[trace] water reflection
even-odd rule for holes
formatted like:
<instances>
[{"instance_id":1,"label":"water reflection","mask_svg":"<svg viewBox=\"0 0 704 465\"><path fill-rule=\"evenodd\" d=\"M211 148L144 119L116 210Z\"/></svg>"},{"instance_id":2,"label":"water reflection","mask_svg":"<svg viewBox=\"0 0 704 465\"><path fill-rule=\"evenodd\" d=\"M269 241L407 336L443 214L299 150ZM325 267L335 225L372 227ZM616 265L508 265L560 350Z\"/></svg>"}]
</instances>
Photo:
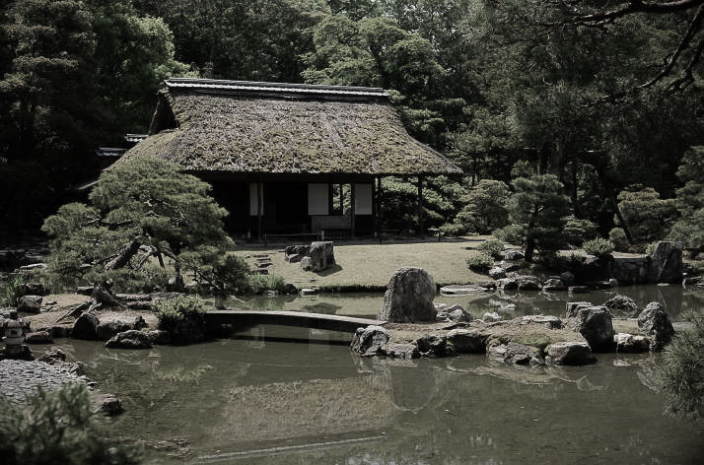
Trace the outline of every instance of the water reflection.
<instances>
[{"instance_id":1,"label":"water reflection","mask_svg":"<svg viewBox=\"0 0 704 465\"><path fill-rule=\"evenodd\" d=\"M487 293L481 292L468 296L437 296L436 303L461 304L479 318L485 312L497 312L508 318L519 315L534 314L549 314L559 316L564 314L566 302L576 300L590 301L595 304L601 304L618 293L633 298L641 308L653 301L660 302L674 318L679 318L688 311L699 311L704 305L704 291L696 288L684 288L678 285L661 286L655 285L639 285L637 286L625 286L613 289L591 291L587 293L570 295L566 292L543 293L539 292L503 292ZM258 310L299 310L312 312L370 317L376 315L383 303L383 293L370 294L325 294L304 297L288 296L269 297L259 296L228 301L228 305L234 308Z\"/></svg>"},{"instance_id":2,"label":"water reflection","mask_svg":"<svg viewBox=\"0 0 704 465\"><path fill-rule=\"evenodd\" d=\"M688 424L662 415L663 400L652 388L652 369L658 358L648 356L600 355L600 363L587 367L518 368L489 363L481 356L411 361L364 359L352 355L345 346L274 342L251 335L251 340L226 340L189 347L162 347L148 351L107 351L99 343L68 341L64 347L86 363L88 371L104 390L121 395L128 412L114 421L116 431L132 438L149 438L151 459L176 463L193 462L272 464L491 464L638 463L687 464L702 463L704 433ZM172 456L165 455L166 444L179 444ZM265 328L269 337L277 334L273 328Z\"/></svg>"}]
</instances>

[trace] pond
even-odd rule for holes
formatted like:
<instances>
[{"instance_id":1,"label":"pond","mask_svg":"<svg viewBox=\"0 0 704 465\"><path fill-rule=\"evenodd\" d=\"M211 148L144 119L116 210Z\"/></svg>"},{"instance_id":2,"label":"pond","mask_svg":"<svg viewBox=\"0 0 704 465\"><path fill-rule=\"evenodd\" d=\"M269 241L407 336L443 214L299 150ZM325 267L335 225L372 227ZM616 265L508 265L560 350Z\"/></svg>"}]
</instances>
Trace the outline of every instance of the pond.
<instances>
[{"instance_id":1,"label":"pond","mask_svg":"<svg viewBox=\"0 0 704 465\"><path fill-rule=\"evenodd\" d=\"M704 453L704 428L663 414L663 397L653 390L653 369L659 356L641 355L600 355L598 364L584 367L520 368L488 363L482 355L408 361L357 358L346 345L280 342L249 335L188 347L160 347L146 351L110 350L95 342L63 340L62 347L86 364L87 372L102 390L120 395L127 411L112 421L115 434L148 440L147 457L151 463L304 464L442 464L446 465L571 464L701 464ZM271 329L266 335L286 336L288 328Z\"/></svg>"},{"instance_id":2,"label":"pond","mask_svg":"<svg viewBox=\"0 0 704 465\"><path fill-rule=\"evenodd\" d=\"M673 319L681 319L683 314L704 307L704 291L686 288L678 285L659 286L655 285L640 285L638 286L627 286L604 290L593 290L586 293L570 295L566 292L542 293L534 291L520 293L512 292L479 292L466 296L438 296L435 301L439 303L460 304L477 318L481 318L485 312L497 312L506 318L529 314L547 314L564 317L566 301L588 301L598 305L617 294L629 296L642 308L650 302L655 301L660 302ZM242 299L229 300L226 304L232 308L254 310L294 310L364 317L374 317L382 306L383 300L383 293L354 293L352 294L323 294L302 297L294 296L264 297L259 296Z\"/></svg>"}]
</instances>

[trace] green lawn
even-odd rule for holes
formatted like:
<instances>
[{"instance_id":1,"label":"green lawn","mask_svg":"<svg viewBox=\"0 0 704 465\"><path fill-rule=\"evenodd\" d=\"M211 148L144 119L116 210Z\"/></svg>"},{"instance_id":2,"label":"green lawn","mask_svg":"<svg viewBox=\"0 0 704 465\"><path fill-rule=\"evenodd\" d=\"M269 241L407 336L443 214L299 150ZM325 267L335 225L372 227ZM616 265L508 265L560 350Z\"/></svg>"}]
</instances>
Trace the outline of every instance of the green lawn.
<instances>
[{"instance_id":1,"label":"green lawn","mask_svg":"<svg viewBox=\"0 0 704 465\"><path fill-rule=\"evenodd\" d=\"M418 266L429 272L438 284L463 284L487 280L485 276L470 271L465 262L467 258L478 253L474 248L489 236L475 236L455 240L402 242L386 243L343 243L335 245L335 256L338 266L320 273L302 271L300 265L285 262L281 246L272 246L268 247L247 245L238 247L236 254L244 256L265 253L271 254L273 265L269 272L281 276L288 282L300 287L334 288L339 287L380 288L386 286L393 272L404 266Z\"/></svg>"}]
</instances>

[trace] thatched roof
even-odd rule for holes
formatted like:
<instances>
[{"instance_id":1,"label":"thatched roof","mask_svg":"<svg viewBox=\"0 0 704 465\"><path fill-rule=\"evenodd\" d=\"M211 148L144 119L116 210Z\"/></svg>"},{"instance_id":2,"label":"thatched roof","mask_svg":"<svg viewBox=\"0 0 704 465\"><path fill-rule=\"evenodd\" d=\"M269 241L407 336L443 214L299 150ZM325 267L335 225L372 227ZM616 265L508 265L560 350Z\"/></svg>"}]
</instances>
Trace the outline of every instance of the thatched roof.
<instances>
[{"instance_id":1,"label":"thatched roof","mask_svg":"<svg viewBox=\"0 0 704 465\"><path fill-rule=\"evenodd\" d=\"M137 156L154 155L173 161L192 172L215 172L273 174L346 174L369 175L456 174L462 171L438 152L418 142L406 132L397 113L389 103L387 94L383 89L355 87L321 86L195 79L173 79L167 81L152 122L151 134L126 153L123 160Z\"/></svg>"}]
</instances>

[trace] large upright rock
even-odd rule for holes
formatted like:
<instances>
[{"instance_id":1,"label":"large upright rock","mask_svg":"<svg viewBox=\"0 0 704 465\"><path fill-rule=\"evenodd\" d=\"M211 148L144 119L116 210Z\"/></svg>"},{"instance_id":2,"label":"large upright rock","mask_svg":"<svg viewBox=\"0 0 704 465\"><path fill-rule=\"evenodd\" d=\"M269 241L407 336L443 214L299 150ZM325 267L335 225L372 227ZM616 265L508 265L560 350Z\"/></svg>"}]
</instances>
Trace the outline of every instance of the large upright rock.
<instances>
[{"instance_id":1,"label":"large upright rock","mask_svg":"<svg viewBox=\"0 0 704 465\"><path fill-rule=\"evenodd\" d=\"M74 339L98 340L97 330L99 323L98 319L93 313L83 313L75 322L71 334Z\"/></svg>"},{"instance_id":2,"label":"large upright rock","mask_svg":"<svg viewBox=\"0 0 704 465\"><path fill-rule=\"evenodd\" d=\"M590 307L577 307L576 316L572 322L574 329L581 333L586 340L593 351L606 351L612 349L614 345L614 337L615 333L612 322L612 317L609 311L603 306L594 306Z\"/></svg>"},{"instance_id":3,"label":"large upright rock","mask_svg":"<svg viewBox=\"0 0 704 465\"><path fill-rule=\"evenodd\" d=\"M421 268L408 267L402 268L393 274L387 288L382 309L378 315L378 319L393 322L431 322L436 320L436 312L433 302L436 290L435 284L431 276Z\"/></svg>"},{"instance_id":4,"label":"large upright rock","mask_svg":"<svg viewBox=\"0 0 704 465\"><path fill-rule=\"evenodd\" d=\"M336 264L335 263L333 241L317 241L311 243L308 255L310 258L310 271L317 272L323 271Z\"/></svg>"},{"instance_id":5,"label":"large upright rock","mask_svg":"<svg viewBox=\"0 0 704 465\"><path fill-rule=\"evenodd\" d=\"M662 241L657 243L655 249L650 256L650 263L648 273L648 281L652 283L670 283L679 282L682 277L682 249L680 245L669 241Z\"/></svg>"},{"instance_id":6,"label":"large upright rock","mask_svg":"<svg viewBox=\"0 0 704 465\"><path fill-rule=\"evenodd\" d=\"M643 334L649 336L651 341L650 346L650 350L660 350L666 344L670 342L674 333L674 328L668 315L660 304L656 302L650 302L638 317L638 327Z\"/></svg>"}]
</instances>

